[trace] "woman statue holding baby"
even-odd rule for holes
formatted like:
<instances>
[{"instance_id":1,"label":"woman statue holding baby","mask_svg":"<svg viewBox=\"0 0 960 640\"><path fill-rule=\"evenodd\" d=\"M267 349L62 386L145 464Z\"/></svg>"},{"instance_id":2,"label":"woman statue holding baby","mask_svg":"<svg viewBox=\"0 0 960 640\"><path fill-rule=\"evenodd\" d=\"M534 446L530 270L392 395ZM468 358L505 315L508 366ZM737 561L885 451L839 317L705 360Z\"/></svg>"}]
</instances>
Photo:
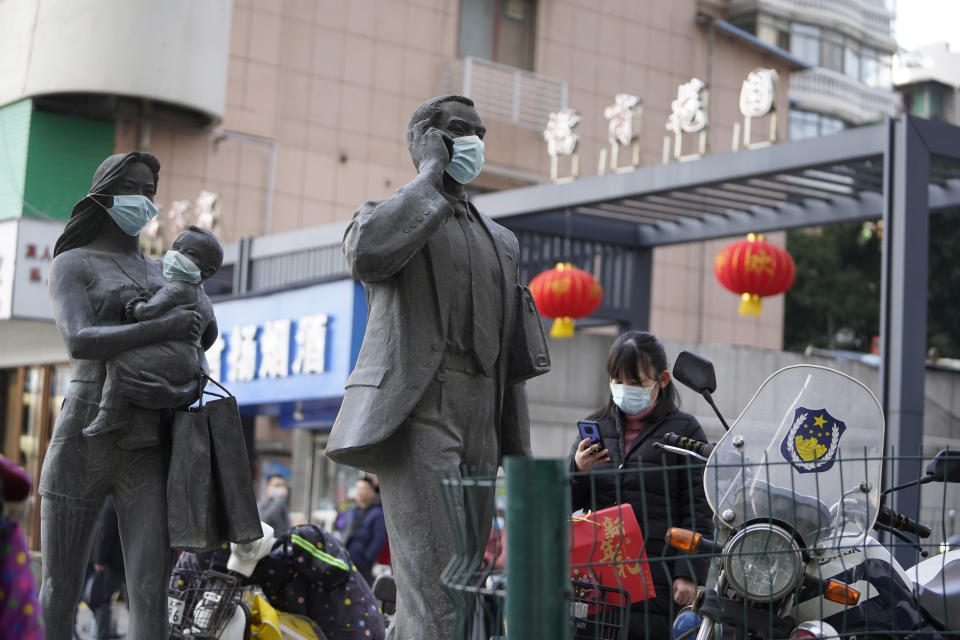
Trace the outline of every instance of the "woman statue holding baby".
<instances>
[{"instance_id":1,"label":"woman statue holding baby","mask_svg":"<svg viewBox=\"0 0 960 640\"><path fill-rule=\"evenodd\" d=\"M173 409L193 403L199 395L196 371L187 373L183 385L170 382L178 378L146 371L114 382L128 406L118 427L94 436L82 433L97 417L109 360L125 352L165 341L198 343L207 348L216 333L202 335L201 316L193 305L175 307L158 317L137 321L129 316L130 303L147 299L165 284L161 263L142 255L138 234L157 211L153 203L160 166L157 158L148 153L134 151L109 157L96 170L90 192L76 204L55 249L48 283L56 322L68 350L71 367L69 387L45 457L40 479L42 554L42 583L40 594L49 640L71 640L74 614L81 593L97 517L107 494L112 492L118 514L130 608L128 637L140 640L167 639L167 581L173 562L167 531L167 473L170 456L170 424Z\"/></svg>"}]
</instances>

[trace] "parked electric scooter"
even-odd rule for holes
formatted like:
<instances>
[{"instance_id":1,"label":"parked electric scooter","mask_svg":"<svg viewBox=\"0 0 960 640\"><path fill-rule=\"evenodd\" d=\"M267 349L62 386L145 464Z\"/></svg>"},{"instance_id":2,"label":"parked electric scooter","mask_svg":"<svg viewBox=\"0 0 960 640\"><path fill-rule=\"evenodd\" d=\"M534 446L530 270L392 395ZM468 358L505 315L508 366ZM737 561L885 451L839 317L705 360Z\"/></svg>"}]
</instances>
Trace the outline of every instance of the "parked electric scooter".
<instances>
[{"instance_id":1,"label":"parked electric scooter","mask_svg":"<svg viewBox=\"0 0 960 640\"><path fill-rule=\"evenodd\" d=\"M298 640L368 640L382 640L385 635L385 624L369 586L352 565L348 551L331 534L313 525L301 525L277 535L263 522L264 537L251 543L230 545L230 549L181 556L171 578L168 601L171 639L248 640L260 625L260 636ZM263 635L263 625L274 628L272 635Z\"/></svg>"},{"instance_id":2,"label":"parked electric scooter","mask_svg":"<svg viewBox=\"0 0 960 640\"><path fill-rule=\"evenodd\" d=\"M671 528L667 542L682 551L714 555L707 582L692 611L681 612L675 628L688 627L680 636L707 640L735 638L775 638L886 637L940 637L939 630L960 630L960 552L948 552L905 571L884 546L869 534L871 528L886 531L915 544L906 534L929 536L930 529L885 507L879 488L882 476L884 421L879 403L867 387L845 374L823 367L802 365L784 368L766 380L725 436L715 446L668 434L661 445L667 450L705 460L704 486L718 532L714 542L694 532ZM710 394L717 388L712 363L685 352L677 358L673 378L700 393L717 411ZM945 450L927 468L927 474L915 483L960 481L960 459Z\"/></svg>"}]
</instances>

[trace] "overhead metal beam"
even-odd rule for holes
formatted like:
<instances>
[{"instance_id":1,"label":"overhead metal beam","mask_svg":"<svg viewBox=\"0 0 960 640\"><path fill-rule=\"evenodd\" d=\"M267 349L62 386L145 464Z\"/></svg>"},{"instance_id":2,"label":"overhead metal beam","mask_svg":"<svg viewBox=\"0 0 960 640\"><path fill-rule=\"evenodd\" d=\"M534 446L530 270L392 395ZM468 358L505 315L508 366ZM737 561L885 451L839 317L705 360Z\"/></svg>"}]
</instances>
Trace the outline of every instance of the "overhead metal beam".
<instances>
[{"instance_id":1,"label":"overhead metal beam","mask_svg":"<svg viewBox=\"0 0 960 640\"><path fill-rule=\"evenodd\" d=\"M570 214L569 220L561 210L541 214L511 217L502 221L513 231L526 231L564 235L568 232L570 237L586 240L610 243L630 247L639 246L638 228L642 225L637 222L602 217L595 215Z\"/></svg>"},{"instance_id":2,"label":"overhead metal beam","mask_svg":"<svg viewBox=\"0 0 960 640\"><path fill-rule=\"evenodd\" d=\"M881 194L865 193L858 198L837 198L830 203L817 200L808 200L802 206L784 203L774 209L759 207L755 208L751 216L733 217L723 220L706 220L699 224L690 223L672 225L662 224L655 228L643 227L639 230L641 246L655 246L707 240L742 235L748 233L766 233L775 231L858 221L877 220L882 216L883 200Z\"/></svg>"},{"instance_id":3,"label":"overhead metal beam","mask_svg":"<svg viewBox=\"0 0 960 640\"><path fill-rule=\"evenodd\" d=\"M825 166L857 161L882 156L885 130L882 125L851 129L829 136L752 150L713 155L691 162L680 162L641 168L634 171L589 177L567 183L554 185L538 185L476 196L472 200L480 210L495 218L521 215L588 205L614 200L738 181Z\"/></svg>"},{"instance_id":4,"label":"overhead metal beam","mask_svg":"<svg viewBox=\"0 0 960 640\"><path fill-rule=\"evenodd\" d=\"M949 181L942 185L931 185L928 190L929 206L931 211L960 207L960 178Z\"/></svg>"},{"instance_id":5,"label":"overhead metal beam","mask_svg":"<svg viewBox=\"0 0 960 640\"><path fill-rule=\"evenodd\" d=\"M914 117L906 116L918 136L928 150L930 154L942 156L960 161L960 128L946 123Z\"/></svg>"}]
</instances>

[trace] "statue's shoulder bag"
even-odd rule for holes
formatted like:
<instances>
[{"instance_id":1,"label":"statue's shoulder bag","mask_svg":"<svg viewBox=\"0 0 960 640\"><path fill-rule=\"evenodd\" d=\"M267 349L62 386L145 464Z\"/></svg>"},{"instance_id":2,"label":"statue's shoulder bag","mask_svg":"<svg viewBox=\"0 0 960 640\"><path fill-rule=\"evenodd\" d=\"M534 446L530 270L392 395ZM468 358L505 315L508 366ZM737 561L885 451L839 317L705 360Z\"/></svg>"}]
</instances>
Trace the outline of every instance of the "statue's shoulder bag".
<instances>
[{"instance_id":1,"label":"statue's shoulder bag","mask_svg":"<svg viewBox=\"0 0 960 640\"><path fill-rule=\"evenodd\" d=\"M516 285L516 315L513 334L511 338L507 371L507 384L515 384L548 372L551 366L547 343L542 322L531 292L528 288L522 285Z\"/></svg>"}]
</instances>

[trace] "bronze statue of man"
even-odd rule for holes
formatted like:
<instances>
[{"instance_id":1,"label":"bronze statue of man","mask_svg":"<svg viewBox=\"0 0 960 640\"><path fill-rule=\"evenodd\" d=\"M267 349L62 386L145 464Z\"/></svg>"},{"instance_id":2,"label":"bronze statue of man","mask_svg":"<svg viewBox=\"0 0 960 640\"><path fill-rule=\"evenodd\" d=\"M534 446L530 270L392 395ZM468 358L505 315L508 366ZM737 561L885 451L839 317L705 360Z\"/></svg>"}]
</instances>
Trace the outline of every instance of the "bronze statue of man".
<instances>
[{"instance_id":1,"label":"bronze statue of man","mask_svg":"<svg viewBox=\"0 0 960 640\"><path fill-rule=\"evenodd\" d=\"M397 589L397 610L387 637L397 640L450 640L456 624L455 608L441 586L441 573L453 555L454 543L436 475L438 470L449 477L499 465L503 455L529 454L529 432L524 377L512 363L521 324L518 317L520 295L517 240L512 233L474 209L463 187L478 175L483 163L484 126L470 98L451 95L431 99L414 110L407 131L408 148L419 175L384 201L368 201L357 210L345 233L343 248L354 277L364 284L368 309L367 327L355 369L348 380L342 406L331 433L326 452L333 460L378 474ZM493 517L493 493L465 506L463 495L455 495L453 512L465 519L469 548L483 550Z\"/></svg>"}]
</instances>

